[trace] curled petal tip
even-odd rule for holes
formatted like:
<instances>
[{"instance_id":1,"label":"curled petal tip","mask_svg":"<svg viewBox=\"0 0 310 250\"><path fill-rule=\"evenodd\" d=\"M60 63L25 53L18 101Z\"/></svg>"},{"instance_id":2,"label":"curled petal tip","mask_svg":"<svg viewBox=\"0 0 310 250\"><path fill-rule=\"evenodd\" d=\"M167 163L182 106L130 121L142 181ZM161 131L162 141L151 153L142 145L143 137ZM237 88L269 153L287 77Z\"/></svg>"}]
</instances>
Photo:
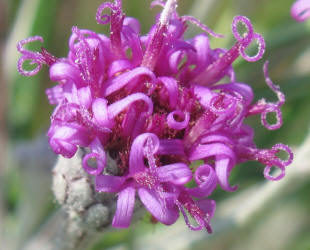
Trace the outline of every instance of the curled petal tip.
<instances>
[{"instance_id":1,"label":"curled petal tip","mask_svg":"<svg viewBox=\"0 0 310 250\"><path fill-rule=\"evenodd\" d=\"M291 10L291 14L292 18L293 18L298 22L302 22L306 20L310 17L310 1L308 0L298 0L292 5Z\"/></svg>"}]
</instances>

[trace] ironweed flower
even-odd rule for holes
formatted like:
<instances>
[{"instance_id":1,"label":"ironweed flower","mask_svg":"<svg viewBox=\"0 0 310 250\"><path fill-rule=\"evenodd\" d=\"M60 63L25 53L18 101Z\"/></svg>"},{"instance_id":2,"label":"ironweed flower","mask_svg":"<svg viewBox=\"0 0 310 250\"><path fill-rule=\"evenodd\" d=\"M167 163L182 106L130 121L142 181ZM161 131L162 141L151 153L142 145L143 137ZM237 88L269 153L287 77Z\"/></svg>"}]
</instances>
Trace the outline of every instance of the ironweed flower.
<instances>
[{"instance_id":1,"label":"ironweed flower","mask_svg":"<svg viewBox=\"0 0 310 250\"><path fill-rule=\"evenodd\" d=\"M292 5L291 10L291 15L296 21L301 22L305 21L306 20L310 17L310 1L308 0L298 0Z\"/></svg>"},{"instance_id":2,"label":"ironweed flower","mask_svg":"<svg viewBox=\"0 0 310 250\"><path fill-rule=\"evenodd\" d=\"M164 224L174 224L181 211L187 224L193 231L205 228L211 233L210 221L215 211L215 201L207 198L219 184L225 191L235 191L238 186L231 186L228 181L230 173L237 163L252 160L258 161L266 165L264 174L267 179L279 181L285 174L285 167L291 163L293 155L289 147L278 143L270 149L258 149L253 142L254 133L252 128L244 123L245 117L260 114L263 126L270 130L277 129L282 125L281 107L286 99L278 86L274 85L268 75L266 62L264 66L264 73L267 85L278 96L278 101L273 103L263 99L253 104L254 93L249 85L236 81L232 63L240 56L251 63L262 58L265 48L264 38L255 32L249 19L243 16L236 16L232 22L232 32L236 40L235 44L228 50L221 48L211 49L208 35L222 37L191 16L179 16L176 10L176 0L160 1L153 1L151 7L158 5L164 8L147 35L141 35L139 22L123 13L121 0L105 2L97 10L96 19L99 24L110 24L110 37L87 30L83 30L73 26L69 44L69 52L67 58L56 58L44 49L40 52L27 51L23 46L28 43L36 41L44 42L40 36L32 37L18 43L18 50L22 55L18 63L18 71L27 77L36 74L44 63L49 66L50 79L59 83L46 91L49 102L56 107L51 117L51 125L48 132L49 142L55 153L69 158L75 155L78 147L86 147L90 150L83 159L83 166L86 172L95 176L95 187L98 192L114 192L118 194L117 207L113 222L114 227L129 227L133 212L136 192L144 205L154 218ZM204 32L188 40L183 37L190 23L199 26ZM116 161L118 168L118 175L112 175L105 166L108 155ZM258 46L257 54L252 56L247 55L247 47L256 42ZM32 70L27 72L22 66L26 59L37 66ZM268 123L267 115L273 112L278 120L273 124ZM269 172L273 166L281 170L280 175L273 177ZM280 159L277 155L281 150L288 154L287 160ZM191 163L198 160L202 162L199 167L191 167ZM190 223L188 215L196 221L196 227ZM195 186L190 188L187 184L193 179ZM247 30L242 33L238 31L240 25ZM110 9L110 14L102 14L105 9ZM91 159L96 161L95 168L91 163Z\"/></svg>"}]
</instances>

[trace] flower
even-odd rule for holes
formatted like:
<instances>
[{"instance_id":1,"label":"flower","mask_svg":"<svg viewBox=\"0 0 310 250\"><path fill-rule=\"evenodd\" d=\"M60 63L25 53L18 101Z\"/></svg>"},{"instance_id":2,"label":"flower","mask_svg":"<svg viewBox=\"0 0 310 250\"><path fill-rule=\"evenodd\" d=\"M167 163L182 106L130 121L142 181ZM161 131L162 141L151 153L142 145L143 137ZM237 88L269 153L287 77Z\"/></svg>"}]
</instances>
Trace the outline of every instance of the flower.
<instances>
[{"instance_id":1,"label":"flower","mask_svg":"<svg viewBox=\"0 0 310 250\"><path fill-rule=\"evenodd\" d=\"M305 21L306 20L310 17L310 1L308 0L298 0L296 1L295 1L291 8L291 15L296 21L301 22Z\"/></svg>"},{"instance_id":2,"label":"flower","mask_svg":"<svg viewBox=\"0 0 310 250\"><path fill-rule=\"evenodd\" d=\"M262 58L265 48L264 38L255 32L249 19L243 16L236 16L232 23L232 32L237 42L228 50L221 48L211 49L207 34L216 37L222 37L191 16L179 16L176 10L176 0L160 1L153 1L151 7L158 5L164 7L155 24L146 35L140 35L140 24L136 19L127 17L123 13L121 0L105 2L97 9L96 19L99 24L110 24L110 37L87 30L83 30L73 27L69 43L69 52L67 58L56 58L44 49L40 52L27 51L23 46L30 42L38 41L43 42L43 38L36 36L19 42L17 48L22 55L18 63L18 69L21 74L28 76L36 74L45 63L49 66L50 79L59 84L46 91L49 102L56 107L51 117L51 125L47 134L50 145L54 152L68 158L73 157L79 147L86 147L90 151L83 157L83 167L88 174L95 176L95 187L98 192L114 192L118 194L117 206L113 221L114 227L129 227L133 212L136 191L143 204L155 219L166 225L174 224L181 212L189 229L198 230L205 228L211 233L210 220L215 212L215 201L207 198L219 184L225 191L235 191L238 186L231 186L229 182L230 173L237 163L252 160L259 161L266 166L264 172L266 179L279 180L285 175L285 168L291 163L293 155L289 147L278 143L270 149L259 149L254 145L254 130L243 122L249 116L260 114L262 125L271 130L278 129L282 124L281 106L285 103L285 97L277 85L273 84L268 74L268 61L264 66L264 73L267 84L279 99L274 104L263 99L253 104L254 94L250 86L237 81L232 64L239 56L250 62L256 61ZM190 23L199 26L204 32L190 39L185 39L184 34ZM106 166L108 156L113 158L117 164L117 173L111 174ZM255 41L258 45L257 55L249 56L246 49ZM23 70L23 63L27 60L36 65L32 71ZM273 165L281 170L281 174L275 177L269 174ZM267 115L273 112L278 120L273 124L268 123ZM281 150L288 154L287 160L280 159L277 155ZM196 226L190 224L187 213L197 222ZM203 163L197 167L191 167L191 163L199 160ZM240 24L247 30L242 33L238 32ZM111 9L111 14L103 14L104 9ZM188 183L193 179L194 187L189 187ZM96 161L95 167L91 163L91 159Z\"/></svg>"}]
</instances>

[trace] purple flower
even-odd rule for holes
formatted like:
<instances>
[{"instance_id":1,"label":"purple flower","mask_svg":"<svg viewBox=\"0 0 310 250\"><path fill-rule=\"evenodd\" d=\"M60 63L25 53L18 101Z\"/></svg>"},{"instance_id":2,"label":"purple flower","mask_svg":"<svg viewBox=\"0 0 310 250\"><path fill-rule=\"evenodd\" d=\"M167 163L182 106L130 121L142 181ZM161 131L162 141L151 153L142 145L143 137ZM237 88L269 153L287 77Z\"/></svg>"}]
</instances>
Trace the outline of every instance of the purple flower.
<instances>
[{"instance_id":1,"label":"purple flower","mask_svg":"<svg viewBox=\"0 0 310 250\"><path fill-rule=\"evenodd\" d=\"M306 20L310 17L310 1L308 0L298 0L292 5L291 10L291 15L296 21L301 22L305 21Z\"/></svg>"},{"instance_id":2,"label":"purple flower","mask_svg":"<svg viewBox=\"0 0 310 250\"><path fill-rule=\"evenodd\" d=\"M195 179L198 184L196 188L186 188L182 186L192 179L192 172L186 164L182 163L176 163L157 167L155 155L160 154L159 150L161 143L156 134L144 133L135 138L132 144L129 159L129 170L127 174L123 176L96 175L96 190L100 192L118 192L117 208L112 225L115 227L128 227L130 222L133 211L135 199L135 191L137 190L140 199L144 205L157 220L164 224L169 225L174 223L179 216L179 208L184 215L187 223L194 231L196 228L190 225L183 207L197 220L199 226L198 229L205 227L210 231L209 220L206 221L205 216L212 218L215 204L211 200L194 201L190 196L201 197L207 196L212 192L216 186L216 176L214 170L209 165L203 165L199 167L195 174ZM147 158L147 167L144 162L144 158ZM164 142L161 147L166 147ZM167 152L162 149L162 153Z\"/></svg>"},{"instance_id":3,"label":"purple flower","mask_svg":"<svg viewBox=\"0 0 310 250\"><path fill-rule=\"evenodd\" d=\"M240 56L251 63L262 58L265 48L264 38L255 32L249 19L238 15L232 21L232 31L236 41L230 49L210 48L208 34L217 37L222 37L191 16L179 16L176 10L176 0L160 1L153 1L151 6L162 6L163 10L156 20L155 24L146 35L140 35L140 23L134 18L125 17L120 0L113 2L105 2L97 10L96 19L99 24L110 24L110 37L87 30L83 30L73 27L69 43L69 52L67 58L56 58L44 49L40 52L27 51L23 46L30 42L38 41L43 42L42 37L33 37L19 42L18 49L22 55L18 63L18 69L21 74L28 76L36 74L45 63L50 67L50 78L59 84L46 91L49 102L56 107L51 117L51 126L48 132L49 142L54 152L70 158L74 155L79 147L87 147L90 151L83 157L83 166L86 172L95 176L95 187L98 192L114 192L118 194L117 207L113 222L114 227L128 227L133 213L136 192L143 204L155 219L166 225L174 224L181 211L190 230L198 230L205 228L211 233L210 221L215 211L215 202L207 198L219 184L225 191L235 191L238 186L231 186L229 182L230 173L238 163L253 160L258 161L265 165L264 175L269 180L280 180L285 174L285 169L291 162L293 156L289 147L278 143L270 149L258 149L253 142L254 132L244 121L248 116L261 115L262 125L271 130L278 129L282 124L281 106L285 103L285 96L269 77L266 62L264 68L266 83L278 98L277 102L272 103L262 99L253 104L254 93L249 85L237 81L232 63ZM190 23L199 26L204 32L188 40L184 39L184 33ZM107 155L114 159L118 167L116 175L111 175L105 167ZM252 57L248 55L246 49L255 41L258 45L258 53ZM36 67L32 71L23 70L23 63L27 60ZM269 174L273 165L281 170L280 175L275 177ZM276 123L270 124L267 119L269 113L274 113L277 119ZM281 151L287 152L288 160L282 160L276 155ZM190 164L199 159L201 166L192 169ZM189 222L188 214L196 221L196 227ZM246 31L240 34L238 26L244 26ZM111 9L111 14L101 14L106 9ZM188 187L188 183L193 179L194 187ZM96 161L95 167L90 164L91 159Z\"/></svg>"},{"instance_id":4,"label":"purple flower","mask_svg":"<svg viewBox=\"0 0 310 250\"><path fill-rule=\"evenodd\" d=\"M121 177L115 176L101 175L96 176L96 190L100 192L118 192L117 210L113 220L113 226L118 227L127 227L129 226L135 200L135 191L137 190L141 201L144 205L158 221L168 225L174 223L178 217L178 211L174 201L177 200L179 191L177 187L181 186L191 180L192 174L188 166L183 163L178 163L162 166L156 166L154 155L158 151L160 142L156 134L144 133L135 138L132 144L129 159L129 170L127 174ZM144 157L148 158L148 167L144 163Z\"/></svg>"}]
</instances>

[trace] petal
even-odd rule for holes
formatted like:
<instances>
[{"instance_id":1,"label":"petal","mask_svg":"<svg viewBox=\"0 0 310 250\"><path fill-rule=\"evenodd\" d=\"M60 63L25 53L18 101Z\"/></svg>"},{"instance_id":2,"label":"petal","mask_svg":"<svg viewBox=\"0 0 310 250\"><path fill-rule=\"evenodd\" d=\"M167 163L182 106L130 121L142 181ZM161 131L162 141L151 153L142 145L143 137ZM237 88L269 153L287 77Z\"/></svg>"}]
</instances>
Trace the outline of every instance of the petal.
<instances>
[{"instance_id":1,"label":"petal","mask_svg":"<svg viewBox=\"0 0 310 250\"><path fill-rule=\"evenodd\" d=\"M234 82L235 83L222 84L216 85L210 88L213 90L217 89L226 91L232 94L232 96L234 92L237 93L243 97L243 101L245 105L245 106L249 106L253 100L254 96L254 94L252 88L249 86L247 84Z\"/></svg>"},{"instance_id":2,"label":"petal","mask_svg":"<svg viewBox=\"0 0 310 250\"><path fill-rule=\"evenodd\" d=\"M108 113L107 100L103 98L97 98L93 101L92 105L92 109L95 121L101 126L111 128L113 125L112 121L110 121Z\"/></svg>"},{"instance_id":3,"label":"petal","mask_svg":"<svg viewBox=\"0 0 310 250\"><path fill-rule=\"evenodd\" d=\"M212 143L214 144L203 145L197 146L194 150L190 155L190 160L198 160L203 159L205 160L210 157L215 157L215 169L218 179L219 183L224 190L229 191L235 191L237 188L237 186L231 187L229 184L228 180L230 173L231 169L233 168L236 161L236 157L232 149L224 144L220 143Z\"/></svg>"},{"instance_id":4,"label":"petal","mask_svg":"<svg viewBox=\"0 0 310 250\"><path fill-rule=\"evenodd\" d=\"M135 33L139 34L140 32L140 24L138 20L132 17L126 17L123 22L123 25L126 25L130 27Z\"/></svg>"},{"instance_id":5,"label":"petal","mask_svg":"<svg viewBox=\"0 0 310 250\"><path fill-rule=\"evenodd\" d=\"M57 85L51 88L46 89L45 93L46 93L48 100L51 105L60 104L64 97L63 93L63 89L61 85Z\"/></svg>"},{"instance_id":6,"label":"petal","mask_svg":"<svg viewBox=\"0 0 310 250\"><path fill-rule=\"evenodd\" d=\"M156 153L159 147L159 141L158 137L154 134L150 133L144 133L135 138L132 144L130 152L129 163L129 171L130 175L133 175L137 173L145 170L144 160L146 143L148 138L150 138L151 139L154 146L152 154Z\"/></svg>"},{"instance_id":7,"label":"petal","mask_svg":"<svg viewBox=\"0 0 310 250\"><path fill-rule=\"evenodd\" d=\"M170 112L167 117L167 123L169 127L176 130L180 130L185 129L188 125L190 118L190 114L187 112L183 113L182 111L176 110L177 111ZM175 118L177 117L182 121L179 121Z\"/></svg>"},{"instance_id":8,"label":"petal","mask_svg":"<svg viewBox=\"0 0 310 250\"><path fill-rule=\"evenodd\" d=\"M122 32L123 44L123 45L126 49L126 51L130 51L131 49L131 55L126 56L131 60L132 64L132 65L137 66L141 65L141 62L143 58L143 50L140 38L138 34L130 27L124 24Z\"/></svg>"},{"instance_id":9,"label":"petal","mask_svg":"<svg viewBox=\"0 0 310 250\"><path fill-rule=\"evenodd\" d=\"M82 162L83 167L87 173L91 174L92 175L97 175L101 174L103 170L106 165L106 155L102 145L99 139L97 138L95 138L90 145L91 151L91 153L85 155ZM96 167L89 166L88 161L88 160L92 158L95 158L96 160Z\"/></svg>"},{"instance_id":10,"label":"petal","mask_svg":"<svg viewBox=\"0 0 310 250\"><path fill-rule=\"evenodd\" d=\"M295 20L299 22L303 22L304 21L310 17L310 4L309 0L298 0L292 5L291 10L291 15Z\"/></svg>"},{"instance_id":11,"label":"petal","mask_svg":"<svg viewBox=\"0 0 310 250\"><path fill-rule=\"evenodd\" d=\"M156 191L143 188L138 188L138 192L140 199L149 212L154 216L157 220L166 225L170 225L174 223L177 219L179 215L178 210L175 206L171 208L168 208L166 203L164 199L159 196L161 195L156 192Z\"/></svg>"},{"instance_id":12,"label":"petal","mask_svg":"<svg viewBox=\"0 0 310 250\"><path fill-rule=\"evenodd\" d=\"M232 187L230 185L228 181L232 167L233 167L231 162L229 158L224 156L217 156L216 158L215 169L218 179L219 183L224 190L231 192L236 191L236 189L239 187L236 185Z\"/></svg>"},{"instance_id":13,"label":"petal","mask_svg":"<svg viewBox=\"0 0 310 250\"><path fill-rule=\"evenodd\" d=\"M194 74L198 74L204 70L210 62L210 53L209 53L211 49L209 43L209 38L204 34L200 34L196 36L189 42L194 46L195 50L195 53L193 53L195 56L196 57L194 62L190 63L193 65L193 64L197 66L195 68L193 71Z\"/></svg>"},{"instance_id":14,"label":"petal","mask_svg":"<svg viewBox=\"0 0 310 250\"><path fill-rule=\"evenodd\" d=\"M153 111L153 103L151 99L147 95L140 93L134 93L124 98L119 101L112 103L114 104L109 105L108 109L109 117L112 119L125 109L128 108L129 105L137 101L142 101L146 103L148 115L149 113L150 115Z\"/></svg>"},{"instance_id":15,"label":"petal","mask_svg":"<svg viewBox=\"0 0 310 250\"><path fill-rule=\"evenodd\" d=\"M95 179L95 183L96 191L101 192L118 192L126 180L126 178L124 177L115 176L105 175L97 175Z\"/></svg>"},{"instance_id":16,"label":"petal","mask_svg":"<svg viewBox=\"0 0 310 250\"><path fill-rule=\"evenodd\" d=\"M224 155L230 158L234 159L235 157L234 153L231 148L221 143L212 143L214 144L200 145L198 146L190 153L189 158L191 161L195 160L199 160L207 158L212 156L223 155Z\"/></svg>"},{"instance_id":17,"label":"petal","mask_svg":"<svg viewBox=\"0 0 310 250\"><path fill-rule=\"evenodd\" d=\"M210 103L212 99L215 95L209 88L199 85L194 85L194 93L197 97L198 98L201 105L206 108L209 108L210 104Z\"/></svg>"},{"instance_id":18,"label":"petal","mask_svg":"<svg viewBox=\"0 0 310 250\"><path fill-rule=\"evenodd\" d=\"M83 87L79 89L78 88L77 94L79 102L79 104L87 109L91 106L92 99L90 87L89 86L87 87Z\"/></svg>"},{"instance_id":19,"label":"petal","mask_svg":"<svg viewBox=\"0 0 310 250\"><path fill-rule=\"evenodd\" d=\"M233 144L233 142L229 137L224 134L218 134L214 133L214 134L207 135L201 138L200 141L201 144L219 143L221 143L231 145Z\"/></svg>"},{"instance_id":20,"label":"petal","mask_svg":"<svg viewBox=\"0 0 310 250\"><path fill-rule=\"evenodd\" d=\"M160 145L157 153L163 155L181 155L185 156L184 148L182 140L178 139L161 139L160 141Z\"/></svg>"},{"instance_id":21,"label":"petal","mask_svg":"<svg viewBox=\"0 0 310 250\"><path fill-rule=\"evenodd\" d=\"M117 207L112 223L113 228L114 227L121 228L125 228L129 227L131 220L134 208L135 198L135 189L132 187L127 187L127 188L118 193Z\"/></svg>"},{"instance_id":22,"label":"petal","mask_svg":"<svg viewBox=\"0 0 310 250\"><path fill-rule=\"evenodd\" d=\"M128 84L138 79L143 76L144 77L149 78L152 82L155 80L155 76L153 72L148 69L144 67L139 67L127 72L126 72L112 79L107 81L104 85L103 96L107 96L122 88Z\"/></svg>"},{"instance_id":23,"label":"petal","mask_svg":"<svg viewBox=\"0 0 310 250\"><path fill-rule=\"evenodd\" d=\"M78 84L83 82L81 77L80 76L80 72L77 67L74 66L70 63L66 61L62 61L55 63L51 66L49 71L50 75L50 79L53 81L71 80L75 83Z\"/></svg>"},{"instance_id":24,"label":"petal","mask_svg":"<svg viewBox=\"0 0 310 250\"><path fill-rule=\"evenodd\" d=\"M173 164L167 165L157 168L156 170L159 178L161 182L170 182L176 185L182 185L186 183L191 180L192 176L192 172L191 171L187 165L183 163L177 163Z\"/></svg>"},{"instance_id":25,"label":"petal","mask_svg":"<svg viewBox=\"0 0 310 250\"><path fill-rule=\"evenodd\" d=\"M170 108L174 109L176 107L178 99L178 92L179 92L178 88L178 84L175 78L169 77L160 77L159 76L158 81L162 82L166 89L168 93L169 99L169 104Z\"/></svg>"},{"instance_id":26,"label":"petal","mask_svg":"<svg viewBox=\"0 0 310 250\"><path fill-rule=\"evenodd\" d=\"M212 218L214 215L216 207L216 202L214 200L206 199L204 200L200 200L196 201L196 202L199 207L204 213L209 215L209 218Z\"/></svg>"},{"instance_id":27,"label":"petal","mask_svg":"<svg viewBox=\"0 0 310 250\"><path fill-rule=\"evenodd\" d=\"M73 123L68 124L52 124L50 129L48 132L49 142L53 150L56 154L60 154L66 157L71 158L75 153L77 149L77 146L82 146L86 147L90 143L90 139L87 130L83 127Z\"/></svg>"},{"instance_id":28,"label":"petal","mask_svg":"<svg viewBox=\"0 0 310 250\"><path fill-rule=\"evenodd\" d=\"M122 59L123 60L116 60L111 63L108 70L108 75L109 77L113 77L120 73L122 73L126 71L131 69L132 67L130 61Z\"/></svg>"},{"instance_id":29,"label":"petal","mask_svg":"<svg viewBox=\"0 0 310 250\"><path fill-rule=\"evenodd\" d=\"M206 164L201 166L196 170L195 175L195 180L198 186L193 188L187 188L187 192L192 196L198 197L200 198L205 197L210 195L216 187L217 183L217 177L215 172L213 168Z\"/></svg>"}]
</instances>

